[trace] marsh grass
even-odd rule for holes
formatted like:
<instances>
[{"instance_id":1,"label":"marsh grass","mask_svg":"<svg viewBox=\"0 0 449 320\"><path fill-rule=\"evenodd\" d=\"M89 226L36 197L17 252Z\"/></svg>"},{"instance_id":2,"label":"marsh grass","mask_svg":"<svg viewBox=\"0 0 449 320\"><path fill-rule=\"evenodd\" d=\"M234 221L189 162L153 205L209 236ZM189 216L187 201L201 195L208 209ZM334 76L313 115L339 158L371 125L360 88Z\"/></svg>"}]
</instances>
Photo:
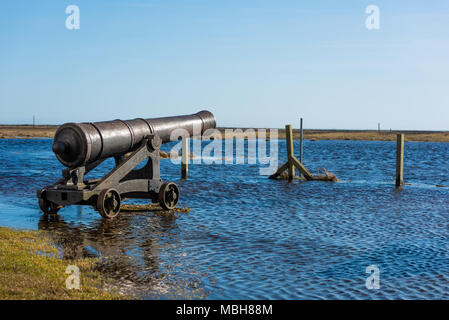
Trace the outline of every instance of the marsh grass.
<instances>
[{"instance_id":1,"label":"marsh grass","mask_svg":"<svg viewBox=\"0 0 449 320\"><path fill-rule=\"evenodd\" d=\"M313 175L313 180L319 181L336 182L340 181L335 174L332 173L328 171L324 168L320 168L318 169L318 173L317 175ZM288 173L289 172L285 171L276 179L281 180L288 180ZM293 179L306 181L306 179L300 176L295 176Z\"/></svg>"},{"instance_id":2,"label":"marsh grass","mask_svg":"<svg viewBox=\"0 0 449 320\"><path fill-rule=\"evenodd\" d=\"M406 141L437 142L449 142L449 132L435 131L383 131L379 132L376 130L324 130L304 129L304 139L312 141L323 140L353 140L376 141L396 141L396 133L404 133ZM23 138L40 137L53 137L58 126L44 125L38 125L34 127L30 125L0 125L0 138L14 138L19 137ZM278 133L278 139L285 139L285 132L282 127ZM299 131L294 129L293 136L295 140L299 139ZM170 158L167 153L161 155L162 158ZM219 128L224 138L224 132L225 128ZM266 136L269 137L269 129ZM246 130L245 127L240 129ZM243 134L240 138L244 138Z\"/></svg>"},{"instance_id":3,"label":"marsh grass","mask_svg":"<svg viewBox=\"0 0 449 320\"><path fill-rule=\"evenodd\" d=\"M337 182L339 181L336 175L328 171L324 168L319 168L318 171L318 175L314 175L314 180L323 181L333 182Z\"/></svg>"},{"instance_id":4,"label":"marsh grass","mask_svg":"<svg viewBox=\"0 0 449 320\"><path fill-rule=\"evenodd\" d=\"M0 227L0 299L55 299L59 300L66 299L119 299L124 297L111 290L107 291L103 288L112 287L109 280L104 278L98 271L94 271L97 261L93 258L85 258L74 260L68 260L62 259L62 252L43 231L21 231ZM65 283L68 276L65 272L68 265L76 265L80 270L80 290L68 290Z\"/></svg>"}]
</instances>

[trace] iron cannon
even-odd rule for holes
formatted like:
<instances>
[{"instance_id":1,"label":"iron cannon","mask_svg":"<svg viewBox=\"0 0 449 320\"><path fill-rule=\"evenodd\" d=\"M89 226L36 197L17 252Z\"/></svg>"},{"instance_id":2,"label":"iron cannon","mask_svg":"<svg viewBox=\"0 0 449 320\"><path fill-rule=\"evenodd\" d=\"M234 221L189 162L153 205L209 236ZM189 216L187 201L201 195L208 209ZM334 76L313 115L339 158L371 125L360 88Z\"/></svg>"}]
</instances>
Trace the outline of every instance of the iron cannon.
<instances>
[{"instance_id":1,"label":"iron cannon","mask_svg":"<svg viewBox=\"0 0 449 320\"><path fill-rule=\"evenodd\" d=\"M170 117L147 119L139 118L131 120L118 120L90 123L67 123L60 126L55 133L52 149L59 161L67 168L62 171L62 178L54 184L43 188L37 191L40 209L46 214L55 214L63 207L70 205L92 205L104 218L112 218L119 214L121 202L129 198L150 199L155 203L159 202L160 206L165 210L175 208L179 200L179 189L174 182L163 182L160 176L160 148L162 143L169 142L174 129L182 129L190 136L197 134L202 134L208 129L215 128L216 124L213 114L208 111L201 111L196 114ZM101 179L86 180L84 176L110 157L115 158L115 167ZM148 159L144 167L136 169L137 165Z\"/></svg>"}]
</instances>

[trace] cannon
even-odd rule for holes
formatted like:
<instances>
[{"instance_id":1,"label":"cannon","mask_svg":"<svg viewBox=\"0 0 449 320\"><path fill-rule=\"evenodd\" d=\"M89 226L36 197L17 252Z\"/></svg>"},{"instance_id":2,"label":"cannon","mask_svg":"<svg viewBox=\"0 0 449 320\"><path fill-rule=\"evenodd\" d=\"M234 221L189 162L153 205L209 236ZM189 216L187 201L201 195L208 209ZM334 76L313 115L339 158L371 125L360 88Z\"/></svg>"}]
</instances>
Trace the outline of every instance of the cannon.
<instances>
[{"instance_id":1,"label":"cannon","mask_svg":"<svg viewBox=\"0 0 449 320\"><path fill-rule=\"evenodd\" d=\"M176 129L184 129L190 137L196 134L202 134L208 129L215 128L216 124L213 114L208 111L201 111L195 114L180 116L147 119L139 118L131 120L118 120L90 123L67 123L60 126L55 133L52 149L59 161L66 167L62 172L62 178L52 185L43 188L37 191L39 206L44 214L55 214L62 208L69 205L91 205L105 218L111 219L119 214L121 202L129 198L146 199L151 199L153 203L159 203L162 208L166 210L173 209L178 203L180 194L178 186L172 182L163 182L160 176L160 148L162 143L169 142L172 131ZM86 180L85 176L105 160L112 157L115 159L115 167L101 179ZM146 159L147 163L141 168L135 168Z\"/></svg>"}]
</instances>

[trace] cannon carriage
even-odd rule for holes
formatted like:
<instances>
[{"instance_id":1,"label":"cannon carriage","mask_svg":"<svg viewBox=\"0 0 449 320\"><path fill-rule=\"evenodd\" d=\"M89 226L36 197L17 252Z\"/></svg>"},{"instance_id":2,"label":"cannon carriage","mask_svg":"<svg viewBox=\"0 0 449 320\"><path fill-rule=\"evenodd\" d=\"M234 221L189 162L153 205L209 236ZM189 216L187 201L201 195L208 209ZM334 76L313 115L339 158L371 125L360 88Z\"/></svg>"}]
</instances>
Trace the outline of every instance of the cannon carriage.
<instances>
[{"instance_id":1,"label":"cannon carriage","mask_svg":"<svg viewBox=\"0 0 449 320\"><path fill-rule=\"evenodd\" d=\"M150 119L137 119L125 121L120 120L92 123L68 123L59 127L55 134L52 149L59 161L68 168L62 170L62 178L54 184L41 189L37 191L39 206L45 214L55 214L63 207L70 205L91 205L105 218L111 219L119 214L121 201L132 198L149 199L154 203L158 202L163 209L173 209L179 201L180 193L178 186L172 182L164 182L160 175L160 148L163 143L170 141L172 131L176 129L182 129L192 137L196 132L201 134L206 130L216 127L214 116L209 111L202 111L191 115ZM88 180L85 176L105 160L112 157L115 159L115 167L101 179ZM146 159L147 163L140 169L135 168Z\"/></svg>"}]
</instances>

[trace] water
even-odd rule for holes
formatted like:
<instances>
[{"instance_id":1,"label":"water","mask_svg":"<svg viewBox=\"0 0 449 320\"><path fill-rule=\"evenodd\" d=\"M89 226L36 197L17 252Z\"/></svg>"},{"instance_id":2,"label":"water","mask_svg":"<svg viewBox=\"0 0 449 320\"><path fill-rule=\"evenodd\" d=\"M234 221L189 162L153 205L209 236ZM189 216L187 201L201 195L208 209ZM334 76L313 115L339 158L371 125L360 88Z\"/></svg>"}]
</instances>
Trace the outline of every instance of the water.
<instances>
[{"instance_id":1,"label":"water","mask_svg":"<svg viewBox=\"0 0 449 320\"><path fill-rule=\"evenodd\" d=\"M145 298L280 299L449 299L449 189L435 185L449 185L449 143L405 143L405 178L408 185L401 189L394 189L395 163L395 142L323 141L304 141L304 164L313 173L321 166L336 174L342 181L337 183L273 181L259 175L259 165L190 165L188 181L179 181L180 167L161 159L162 178L179 184L181 191L180 205L191 208L193 212L170 214L155 212L124 213L112 221L105 221L92 208L75 206L62 209L57 221L47 221L41 218L35 194L36 189L54 182L59 178L62 167L51 152L51 139L21 140L0 140L0 225L19 228L50 230L59 245L64 248L66 257L99 256L105 259L100 269L116 279L122 287ZM369 265L377 265L380 270L380 290L368 290L365 285ZM281 157L285 154L285 143L280 141ZM100 172L107 172L107 163Z\"/></svg>"}]
</instances>

